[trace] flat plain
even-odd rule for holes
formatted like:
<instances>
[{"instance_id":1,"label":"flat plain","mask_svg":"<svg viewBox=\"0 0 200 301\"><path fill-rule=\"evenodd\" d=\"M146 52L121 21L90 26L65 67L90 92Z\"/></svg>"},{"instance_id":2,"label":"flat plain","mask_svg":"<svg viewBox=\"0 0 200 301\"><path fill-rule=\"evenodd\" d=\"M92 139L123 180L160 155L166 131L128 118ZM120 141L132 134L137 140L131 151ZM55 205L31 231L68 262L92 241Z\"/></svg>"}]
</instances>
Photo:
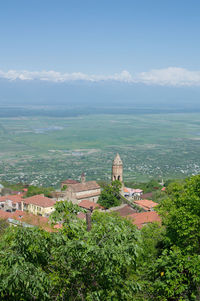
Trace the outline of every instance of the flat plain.
<instances>
[{"instance_id":1,"label":"flat plain","mask_svg":"<svg viewBox=\"0 0 200 301\"><path fill-rule=\"evenodd\" d=\"M52 185L56 187L63 179L70 178L78 179L82 172L86 172L87 179L104 180L110 180L112 161L118 151L124 163L124 180L145 181L154 178L184 178L190 175L200 173L200 113L170 113L164 114L88 115L76 117L46 117L40 116L0 118L0 181L21 182L21 181L38 185Z\"/></svg>"}]
</instances>

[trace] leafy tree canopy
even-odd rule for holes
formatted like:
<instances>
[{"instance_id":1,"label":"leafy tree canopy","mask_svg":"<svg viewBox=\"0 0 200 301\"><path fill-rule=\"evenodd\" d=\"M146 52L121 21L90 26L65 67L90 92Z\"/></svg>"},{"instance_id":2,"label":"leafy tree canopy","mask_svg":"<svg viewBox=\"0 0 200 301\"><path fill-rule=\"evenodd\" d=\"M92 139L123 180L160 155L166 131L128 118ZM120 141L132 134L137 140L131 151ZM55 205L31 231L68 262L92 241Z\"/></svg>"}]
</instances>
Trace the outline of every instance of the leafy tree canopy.
<instances>
[{"instance_id":1,"label":"leafy tree canopy","mask_svg":"<svg viewBox=\"0 0 200 301\"><path fill-rule=\"evenodd\" d=\"M55 190L51 187L42 187L32 186L32 185L28 187L28 190L26 194L26 197L30 197L34 195L43 194L44 194L44 196L48 197L52 197L52 192Z\"/></svg>"},{"instance_id":2,"label":"leafy tree canopy","mask_svg":"<svg viewBox=\"0 0 200 301\"><path fill-rule=\"evenodd\" d=\"M100 205L106 208L109 208L121 205L121 203L120 190L122 185L120 181L116 180L117 181L114 181L110 184L105 184L103 188L100 196L98 202Z\"/></svg>"},{"instance_id":3,"label":"leafy tree canopy","mask_svg":"<svg viewBox=\"0 0 200 301\"><path fill-rule=\"evenodd\" d=\"M98 300L130 300L134 294L138 292L140 288L139 283L134 278L137 263L137 259L140 251L139 242L140 238L139 231L127 220L114 215L98 212L94 212L92 216L92 227L91 231L87 232L85 222L77 219L65 219L62 230L57 233L50 233L34 228L35 229L12 227L7 230L0 242L0 292L1 300ZM61 207L66 205L66 213L64 217L70 214L77 213L77 207L67 206L64 202L55 209L57 211L61 210ZM70 223L70 231L67 230Z\"/></svg>"}]
</instances>

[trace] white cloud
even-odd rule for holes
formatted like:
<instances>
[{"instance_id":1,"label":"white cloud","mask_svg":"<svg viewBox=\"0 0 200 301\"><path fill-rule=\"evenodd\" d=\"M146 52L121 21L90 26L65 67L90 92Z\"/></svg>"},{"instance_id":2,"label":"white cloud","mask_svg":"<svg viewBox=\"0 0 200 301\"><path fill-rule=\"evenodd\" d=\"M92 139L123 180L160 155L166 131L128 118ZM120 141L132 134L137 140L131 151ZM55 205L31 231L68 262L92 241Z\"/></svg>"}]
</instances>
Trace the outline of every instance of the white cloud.
<instances>
[{"instance_id":1,"label":"white cloud","mask_svg":"<svg viewBox=\"0 0 200 301\"><path fill-rule=\"evenodd\" d=\"M0 78L4 78L10 80L38 80L45 81L60 82L75 81L79 80L95 82L102 81L106 81L111 80L125 82L131 82L132 78L129 72L127 71L122 71L121 73L112 75L111 76L103 75L90 75L83 73L79 72L69 73L62 73L54 71L33 71L35 72L27 71L19 71L11 70L7 72L0 71Z\"/></svg>"},{"instance_id":2,"label":"white cloud","mask_svg":"<svg viewBox=\"0 0 200 301\"><path fill-rule=\"evenodd\" d=\"M147 84L152 84L170 86L187 86L200 85L200 71L190 71L186 69L182 68L172 67L168 67L170 68L162 69L158 69L152 70L148 72L143 72L137 75L137 81L140 82Z\"/></svg>"},{"instance_id":3,"label":"white cloud","mask_svg":"<svg viewBox=\"0 0 200 301\"><path fill-rule=\"evenodd\" d=\"M138 73L133 76L127 71L125 70L120 73L118 73L111 75L91 75L84 73L78 72L68 73L64 73L53 71L22 71L10 70L6 72L0 70L0 78L8 79L12 81L17 79L24 81L37 80L55 82L61 82L78 81L78 80L94 82L107 81L114 81L130 83L142 83L152 85L175 86L192 86L196 85L200 86L200 71L190 71L186 69L182 68L172 67L164 69L155 69L150 71Z\"/></svg>"}]
</instances>

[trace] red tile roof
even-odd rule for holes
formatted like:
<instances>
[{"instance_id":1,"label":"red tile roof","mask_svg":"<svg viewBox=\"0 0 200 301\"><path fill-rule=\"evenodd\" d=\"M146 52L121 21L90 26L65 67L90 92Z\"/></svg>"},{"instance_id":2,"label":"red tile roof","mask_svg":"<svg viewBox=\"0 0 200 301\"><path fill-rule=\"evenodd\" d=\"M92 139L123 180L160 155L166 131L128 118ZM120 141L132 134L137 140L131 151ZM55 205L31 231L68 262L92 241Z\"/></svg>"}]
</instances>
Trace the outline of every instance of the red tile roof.
<instances>
[{"instance_id":1,"label":"red tile roof","mask_svg":"<svg viewBox=\"0 0 200 301\"><path fill-rule=\"evenodd\" d=\"M79 206L86 209L90 209L92 207L93 209L98 208L103 208L103 207L96 203L88 200L83 200L77 205Z\"/></svg>"},{"instance_id":2,"label":"red tile roof","mask_svg":"<svg viewBox=\"0 0 200 301\"><path fill-rule=\"evenodd\" d=\"M6 212L2 210L0 210L0 219L2 219L7 220L10 216L10 212Z\"/></svg>"},{"instance_id":3,"label":"red tile roof","mask_svg":"<svg viewBox=\"0 0 200 301\"><path fill-rule=\"evenodd\" d=\"M76 193L79 192L93 190L100 189L100 187L97 183L96 181L88 181L84 183L80 183L69 185L68 187L71 191Z\"/></svg>"},{"instance_id":4,"label":"red tile roof","mask_svg":"<svg viewBox=\"0 0 200 301\"><path fill-rule=\"evenodd\" d=\"M127 218L130 218L136 226L140 229L146 224L148 223L157 222L161 223L161 219L157 212L152 211L150 212L134 213L130 215L127 216Z\"/></svg>"},{"instance_id":5,"label":"red tile roof","mask_svg":"<svg viewBox=\"0 0 200 301\"><path fill-rule=\"evenodd\" d=\"M22 201L22 195L8 195L6 196L1 196L0 198L0 202L5 202L6 200L10 200L14 203L18 203Z\"/></svg>"},{"instance_id":6,"label":"red tile roof","mask_svg":"<svg viewBox=\"0 0 200 301\"><path fill-rule=\"evenodd\" d=\"M142 208L146 210L151 210L149 209L153 208L159 204L150 200L135 200L134 203Z\"/></svg>"},{"instance_id":7,"label":"red tile roof","mask_svg":"<svg viewBox=\"0 0 200 301\"><path fill-rule=\"evenodd\" d=\"M0 210L0 219L2 219L6 220L9 218L23 222L31 225L39 227L47 231L52 232L53 230L49 222L49 220L47 217L39 216L34 215L34 214L23 211L17 210L14 212L6 212L2 210Z\"/></svg>"},{"instance_id":8,"label":"red tile roof","mask_svg":"<svg viewBox=\"0 0 200 301\"><path fill-rule=\"evenodd\" d=\"M124 217L125 216L130 215L128 214L132 214L136 212L136 210L132 209L131 206L127 205L125 205L125 206L119 209L115 210L112 211L114 212L118 212L120 216Z\"/></svg>"},{"instance_id":9,"label":"red tile roof","mask_svg":"<svg viewBox=\"0 0 200 301\"><path fill-rule=\"evenodd\" d=\"M53 207L56 202L52 199L47 197L45 197L42 195L34 195L34 196L27 198L23 199L23 202L26 204L31 204L46 208L47 207Z\"/></svg>"}]
</instances>

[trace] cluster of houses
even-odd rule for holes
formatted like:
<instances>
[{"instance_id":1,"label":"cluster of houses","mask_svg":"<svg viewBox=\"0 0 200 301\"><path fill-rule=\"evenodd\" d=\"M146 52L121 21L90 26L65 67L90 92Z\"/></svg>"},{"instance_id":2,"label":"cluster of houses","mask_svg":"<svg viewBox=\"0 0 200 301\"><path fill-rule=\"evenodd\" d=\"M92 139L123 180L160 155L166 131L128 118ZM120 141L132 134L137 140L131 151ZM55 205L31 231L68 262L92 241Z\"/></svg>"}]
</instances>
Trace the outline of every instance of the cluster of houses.
<instances>
[{"instance_id":1,"label":"cluster of houses","mask_svg":"<svg viewBox=\"0 0 200 301\"><path fill-rule=\"evenodd\" d=\"M21 225L26 227L33 226L38 226L52 232L48 218L54 210L54 206L57 201L67 200L79 205L80 207L90 211L96 209L103 211L108 211L100 206L97 202L101 192L101 188L96 181L86 181L85 174L81 174L81 181L69 179L62 182L60 191L58 191L52 194L52 198L45 197L44 195L35 195L30 197L26 197L27 188L22 192L16 192L13 194L2 196L0 198L0 219L6 219L11 225ZM123 217L129 218L139 228L150 222L161 222L160 218L153 208L158 205L158 204L150 200L142 199L143 195L143 191L139 189L135 189L124 187L123 182L123 164L118 153L113 161L112 170L112 180L119 180L122 184L121 195L129 200L128 204L123 204L118 208L112 208L111 211L116 211ZM84 213L80 212L77 217L84 220L86 217ZM135 208L141 208L139 213ZM2 189L3 185L0 185L0 189ZM130 199L133 205L132 207L130 203Z\"/></svg>"}]
</instances>

